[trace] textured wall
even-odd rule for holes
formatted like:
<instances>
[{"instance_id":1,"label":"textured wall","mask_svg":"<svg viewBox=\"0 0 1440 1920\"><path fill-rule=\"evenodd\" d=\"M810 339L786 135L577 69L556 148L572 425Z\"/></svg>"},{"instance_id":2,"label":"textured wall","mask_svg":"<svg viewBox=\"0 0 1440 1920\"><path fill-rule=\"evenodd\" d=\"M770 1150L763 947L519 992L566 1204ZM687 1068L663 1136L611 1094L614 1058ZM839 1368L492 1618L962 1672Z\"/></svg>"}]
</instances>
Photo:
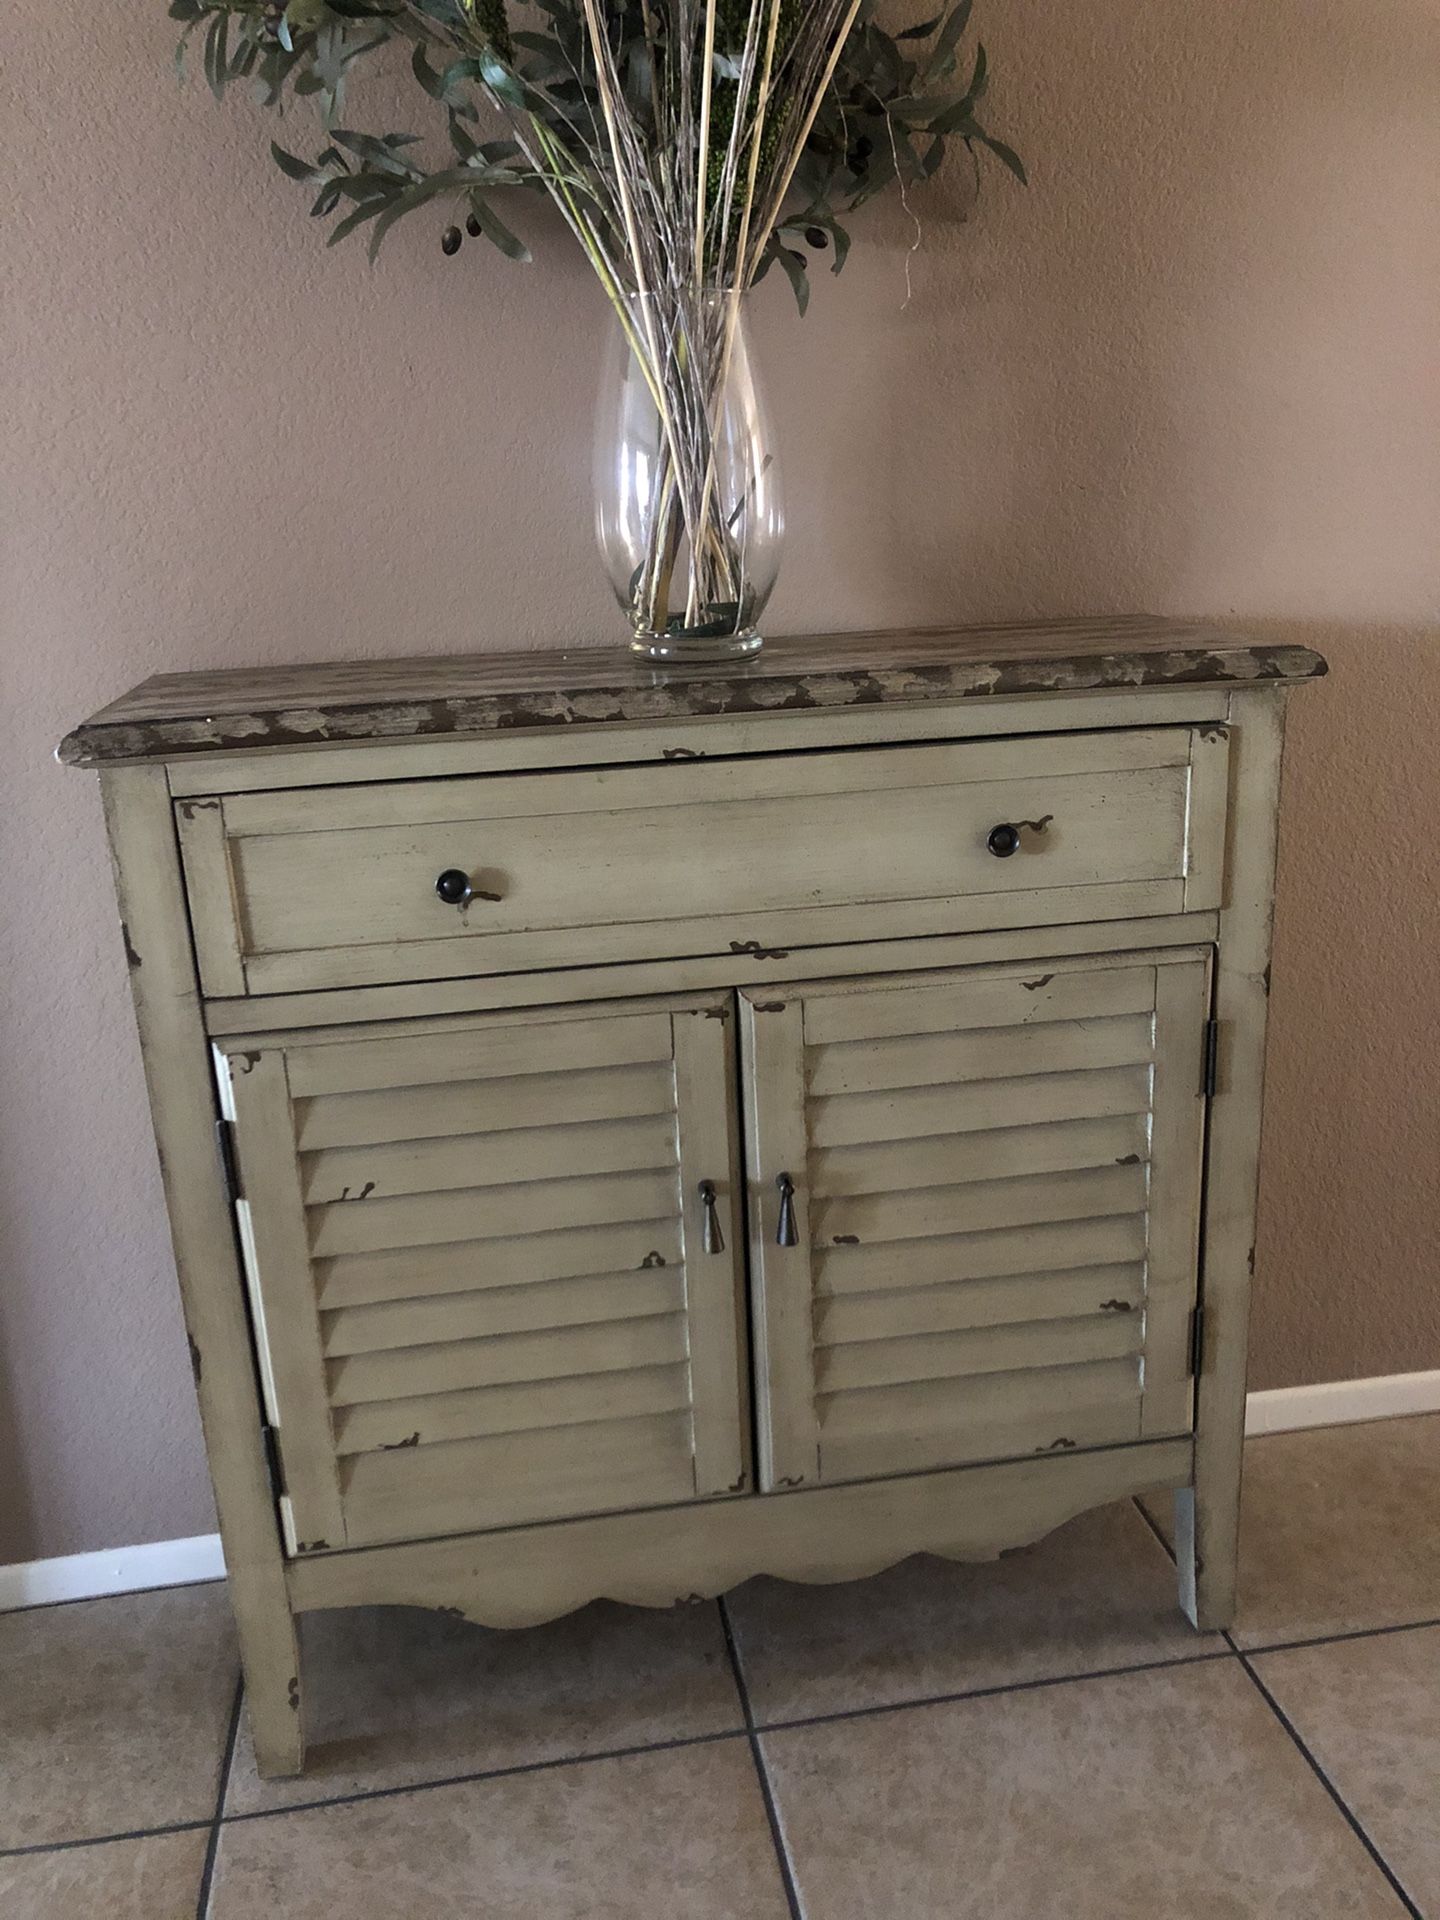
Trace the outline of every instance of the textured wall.
<instances>
[{"instance_id":1,"label":"textured wall","mask_svg":"<svg viewBox=\"0 0 1440 1920\"><path fill-rule=\"evenodd\" d=\"M998 174L968 223L961 195L916 200L926 232L904 295L911 226L901 208L876 209L842 283L822 282L803 325L765 288L758 329L784 438L793 527L774 629L1137 608L1218 616L1325 647L1335 674L1294 701L1255 1363L1259 1385L1440 1365L1440 1125L1435 1084L1440 1045L1439 735L1440 441L1437 18L1433 0L989 0L978 8L997 72L994 118L1033 165L1028 195ZM202 1530L211 1520L92 780L51 765L52 743L80 715L156 669L601 638L615 626L589 545L586 475L599 297L563 251L526 271L472 246L447 263L424 225L400 232L373 273L354 246L329 253L263 152L269 131L241 100L219 112L198 84L176 91L162 0L111 0L102 9L11 0L0 26L10 221L4 282L7 424L3 436L5 877L0 1022L0 1562Z\"/></svg>"}]
</instances>

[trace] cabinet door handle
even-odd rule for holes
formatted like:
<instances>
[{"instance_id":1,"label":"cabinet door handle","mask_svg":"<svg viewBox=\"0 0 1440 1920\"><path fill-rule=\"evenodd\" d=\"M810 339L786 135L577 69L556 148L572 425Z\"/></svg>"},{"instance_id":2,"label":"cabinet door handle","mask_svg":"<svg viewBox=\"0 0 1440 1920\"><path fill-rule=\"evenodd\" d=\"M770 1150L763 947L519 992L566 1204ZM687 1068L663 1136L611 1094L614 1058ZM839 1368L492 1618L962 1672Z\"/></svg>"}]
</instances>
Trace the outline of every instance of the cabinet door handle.
<instances>
[{"instance_id":1,"label":"cabinet door handle","mask_svg":"<svg viewBox=\"0 0 1440 1920\"><path fill-rule=\"evenodd\" d=\"M702 1245L705 1253L711 1255L722 1253L726 1247L718 1215L716 1188L713 1181L706 1179L699 1182L698 1191L703 1209Z\"/></svg>"},{"instance_id":2,"label":"cabinet door handle","mask_svg":"<svg viewBox=\"0 0 1440 1920\"><path fill-rule=\"evenodd\" d=\"M435 885L436 896L445 904L461 907L467 906L473 898L474 889L469 875L460 869L446 869L438 876Z\"/></svg>"},{"instance_id":3,"label":"cabinet door handle","mask_svg":"<svg viewBox=\"0 0 1440 1920\"><path fill-rule=\"evenodd\" d=\"M1009 858L1019 849L1021 842L1019 827L1012 823L1002 823L993 827L988 835L986 844L991 854L1000 858Z\"/></svg>"},{"instance_id":4,"label":"cabinet door handle","mask_svg":"<svg viewBox=\"0 0 1440 1920\"><path fill-rule=\"evenodd\" d=\"M780 1172L775 1183L781 1199L776 1238L776 1244L781 1247L795 1247L800 1243L793 1199L795 1191L794 1181L788 1172Z\"/></svg>"}]
</instances>

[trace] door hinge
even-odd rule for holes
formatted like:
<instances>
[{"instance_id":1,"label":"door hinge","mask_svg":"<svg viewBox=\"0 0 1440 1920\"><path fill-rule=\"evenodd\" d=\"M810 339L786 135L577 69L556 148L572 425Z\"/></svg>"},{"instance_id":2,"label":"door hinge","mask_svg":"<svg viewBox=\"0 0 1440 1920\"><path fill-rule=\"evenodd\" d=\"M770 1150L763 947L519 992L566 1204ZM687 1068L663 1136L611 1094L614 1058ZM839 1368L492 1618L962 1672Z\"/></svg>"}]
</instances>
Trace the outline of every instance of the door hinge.
<instances>
[{"instance_id":1,"label":"door hinge","mask_svg":"<svg viewBox=\"0 0 1440 1920\"><path fill-rule=\"evenodd\" d=\"M271 1424L264 1424L261 1428L262 1444L272 1497L278 1503L285 1493L283 1469L276 1430Z\"/></svg>"},{"instance_id":2,"label":"door hinge","mask_svg":"<svg viewBox=\"0 0 1440 1920\"><path fill-rule=\"evenodd\" d=\"M235 1127L232 1121L223 1118L216 1121L216 1137L228 1198L232 1205L242 1197L238 1159L235 1142Z\"/></svg>"},{"instance_id":3,"label":"door hinge","mask_svg":"<svg viewBox=\"0 0 1440 1920\"><path fill-rule=\"evenodd\" d=\"M1190 1377L1196 1379L1200 1377L1203 1348L1204 1326L1204 1304L1198 1304L1191 1310L1189 1334L1189 1367Z\"/></svg>"},{"instance_id":4,"label":"door hinge","mask_svg":"<svg viewBox=\"0 0 1440 1920\"><path fill-rule=\"evenodd\" d=\"M1206 1021L1203 1044L1202 1095L1207 1099L1216 1095L1218 1082L1219 1036L1220 1022L1212 1017Z\"/></svg>"}]
</instances>

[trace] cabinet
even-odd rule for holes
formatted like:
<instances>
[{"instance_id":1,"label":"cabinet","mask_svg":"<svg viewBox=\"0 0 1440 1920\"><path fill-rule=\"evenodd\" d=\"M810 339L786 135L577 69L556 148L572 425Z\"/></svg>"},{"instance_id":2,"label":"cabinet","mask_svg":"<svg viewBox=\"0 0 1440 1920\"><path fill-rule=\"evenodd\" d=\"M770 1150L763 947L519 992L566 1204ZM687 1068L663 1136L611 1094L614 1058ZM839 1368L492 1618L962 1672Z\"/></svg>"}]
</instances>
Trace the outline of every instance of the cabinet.
<instances>
[{"instance_id":1,"label":"cabinet","mask_svg":"<svg viewBox=\"0 0 1440 1920\"><path fill-rule=\"evenodd\" d=\"M1324 670L1314 655L1141 620L773 643L755 663L666 677L605 652L174 677L145 684L69 736L61 758L100 769L185 1309L262 1767L292 1773L304 1763L296 1614L369 1601L443 1606L498 1626L545 1618L602 1595L654 1606L717 1591L760 1570L812 1581L866 1573L919 1550L984 1559L1100 1502L1158 1486L1177 1493L1182 1602L1198 1625L1222 1625L1231 1608L1279 753L1286 688Z\"/></svg>"}]
</instances>

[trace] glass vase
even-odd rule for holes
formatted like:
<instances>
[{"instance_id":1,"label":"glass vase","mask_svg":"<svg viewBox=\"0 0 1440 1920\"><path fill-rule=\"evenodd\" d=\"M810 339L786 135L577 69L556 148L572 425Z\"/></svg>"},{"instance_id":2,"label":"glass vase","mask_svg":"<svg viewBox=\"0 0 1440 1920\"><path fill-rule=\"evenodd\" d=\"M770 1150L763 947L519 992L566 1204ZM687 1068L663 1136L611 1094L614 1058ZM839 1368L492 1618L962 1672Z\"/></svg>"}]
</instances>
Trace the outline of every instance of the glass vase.
<instances>
[{"instance_id":1,"label":"glass vase","mask_svg":"<svg viewBox=\"0 0 1440 1920\"><path fill-rule=\"evenodd\" d=\"M752 359L745 300L725 291L680 289L661 295L630 296L618 306L607 345L597 415L594 460L597 537L612 586L630 625L633 650L646 658L673 663L715 661L756 652L762 644L758 623L777 577L785 522L773 433Z\"/></svg>"}]
</instances>

